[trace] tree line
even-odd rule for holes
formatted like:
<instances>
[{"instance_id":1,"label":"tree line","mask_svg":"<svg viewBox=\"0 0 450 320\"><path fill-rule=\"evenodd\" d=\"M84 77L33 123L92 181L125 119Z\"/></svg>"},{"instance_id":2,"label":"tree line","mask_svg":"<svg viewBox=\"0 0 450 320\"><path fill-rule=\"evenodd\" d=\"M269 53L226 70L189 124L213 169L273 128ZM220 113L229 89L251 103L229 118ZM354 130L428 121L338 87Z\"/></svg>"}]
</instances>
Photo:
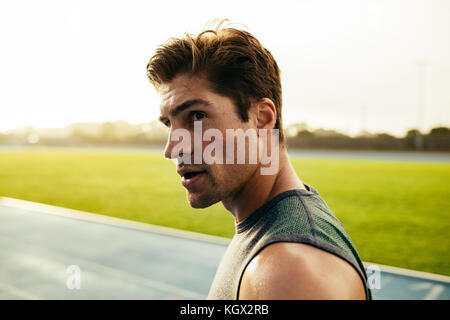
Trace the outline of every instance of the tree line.
<instances>
[{"instance_id":1,"label":"tree line","mask_svg":"<svg viewBox=\"0 0 450 320\"><path fill-rule=\"evenodd\" d=\"M115 122L92 123L75 123L64 128L38 129L31 127L23 127L5 132L0 132L0 145L44 145L67 146L81 146L85 145L94 146L111 145L128 146L164 146L167 140L168 129L157 121L133 125L124 121L113 121ZM334 130L316 129L311 131L304 122L285 127L288 147L292 149L351 149L374 150L412 150L435 151L450 151L450 128L441 126L433 128L425 134L415 129L408 130L403 137L396 137L387 133L377 133L361 132L355 138Z\"/></svg>"}]
</instances>

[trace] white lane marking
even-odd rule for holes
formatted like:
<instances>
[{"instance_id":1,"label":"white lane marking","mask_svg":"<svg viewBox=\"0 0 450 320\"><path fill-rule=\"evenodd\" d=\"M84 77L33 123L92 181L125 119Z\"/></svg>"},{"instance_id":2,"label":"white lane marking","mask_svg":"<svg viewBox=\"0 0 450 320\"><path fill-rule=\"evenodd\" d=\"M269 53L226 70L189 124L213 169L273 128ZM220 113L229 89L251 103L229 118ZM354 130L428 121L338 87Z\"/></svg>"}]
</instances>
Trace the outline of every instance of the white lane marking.
<instances>
[{"instance_id":1,"label":"white lane marking","mask_svg":"<svg viewBox=\"0 0 450 320\"><path fill-rule=\"evenodd\" d=\"M422 290L429 290L428 292L423 299L424 300L436 300L444 290L446 288L443 286L438 284L434 284L429 282L419 282L421 283L417 283L410 286L410 289L417 291Z\"/></svg>"}]
</instances>

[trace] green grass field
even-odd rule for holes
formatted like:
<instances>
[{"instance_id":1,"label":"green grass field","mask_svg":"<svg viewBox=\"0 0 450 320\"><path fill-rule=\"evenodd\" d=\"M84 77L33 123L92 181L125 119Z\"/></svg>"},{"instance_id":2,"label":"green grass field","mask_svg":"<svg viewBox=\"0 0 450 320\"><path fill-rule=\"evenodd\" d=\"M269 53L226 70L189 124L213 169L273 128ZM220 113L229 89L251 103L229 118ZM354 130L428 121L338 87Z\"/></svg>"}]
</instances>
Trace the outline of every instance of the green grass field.
<instances>
[{"instance_id":1,"label":"green grass field","mask_svg":"<svg viewBox=\"0 0 450 320\"><path fill-rule=\"evenodd\" d=\"M450 164L439 163L329 159L298 159L293 159L293 164L301 180L315 187L333 212L344 225L356 246L363 260L378 263L442 274L450 275L450 219L449 198ZM130 153L72 149L44 149L18 150L3 148L0 152L0 196L17 198L103 214L133 220L227 237L232 237L234 230L234 219L220 204L201 210L190 208L186 202L185 191L181 184L173 163L163 159L162 155L130 151Z\"/></svg>"}]
</instances>

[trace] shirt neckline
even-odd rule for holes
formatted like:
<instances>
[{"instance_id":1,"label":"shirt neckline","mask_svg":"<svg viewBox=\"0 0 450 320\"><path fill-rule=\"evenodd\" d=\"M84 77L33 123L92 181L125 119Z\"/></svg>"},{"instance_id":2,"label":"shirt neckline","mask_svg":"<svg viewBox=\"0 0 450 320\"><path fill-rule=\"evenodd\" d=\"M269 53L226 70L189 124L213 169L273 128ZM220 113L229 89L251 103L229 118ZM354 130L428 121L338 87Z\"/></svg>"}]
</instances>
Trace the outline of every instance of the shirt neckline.
<instances>
[{"instance_id":1,"label":"shirt neckline","mask_svg":"<svg viewBox=\"0 0 450 320\"><path fill-rule=\"evenodd\" d=\"M238 223L235 222L235 227L236 233L241 233L249 229L277 203L283 199L289 196L294 195L318 195L318 191L310 185L303 182L305 186L306 190L304 189L293 189L282 192L277 195L268 201L260 207L254 211L247 217L245 219Z\"/></svg>"}]
</instances>

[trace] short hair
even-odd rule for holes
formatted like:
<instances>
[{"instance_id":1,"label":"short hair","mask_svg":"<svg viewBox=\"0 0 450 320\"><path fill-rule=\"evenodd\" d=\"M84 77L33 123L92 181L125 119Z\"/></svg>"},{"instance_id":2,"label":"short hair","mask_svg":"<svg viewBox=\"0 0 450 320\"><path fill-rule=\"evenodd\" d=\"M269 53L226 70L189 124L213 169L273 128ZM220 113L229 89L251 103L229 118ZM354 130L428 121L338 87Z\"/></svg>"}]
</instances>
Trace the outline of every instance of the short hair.
<instances>
[{"instance_id":1,"label":"short hair","mask_svg":"<svg viewBox=\"0 0 450 320\"><path fill-rule=\"evenodd\" d=\"M276 122L274 128L279 130L279 141L283 144L285 140L282 128L282 119L281 115L282 101L280 70L272 55L253 35L246 31L233 28L220 28L224 20L218 22L215 29L208 29L195 36L185 33L185 38L170 38L167 43L157 48L156 52L147 65L147 73L150 81L157 90L160 84L170 82L179 74L204 77L207 81L212 91L220 95L230 98L237 107L240 116L244 122L248 122L248 112L254 99L269 98L274 103L276 110Z\"/></svg>"}]
</instances>

